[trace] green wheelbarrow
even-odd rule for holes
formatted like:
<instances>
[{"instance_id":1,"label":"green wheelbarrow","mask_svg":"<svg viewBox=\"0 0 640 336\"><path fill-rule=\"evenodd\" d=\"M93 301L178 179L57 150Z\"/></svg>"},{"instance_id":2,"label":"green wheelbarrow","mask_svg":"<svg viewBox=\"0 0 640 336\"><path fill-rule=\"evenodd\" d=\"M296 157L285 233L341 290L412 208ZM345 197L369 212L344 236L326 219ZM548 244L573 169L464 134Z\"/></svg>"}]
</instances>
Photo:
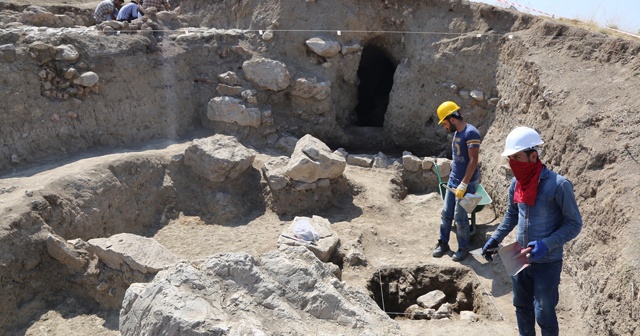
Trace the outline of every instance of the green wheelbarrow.
<instances>
[{"instance_id":1,"label":"green wheelbarrow","mask_svg":"<svg viewBox=\"0 0 640 336\"><path fill-rule=\"evenodd\" d=\"M485 188L480 184L477 185L476 195L481 196L480 200L473 211L469 213L470 229L470 235L475 234L476 230L476 213L480 211L487 205L492 204L492 199L486 192ZM442 181L438 166L435 162L434 165L438 180L439 190L443 202L447 191L447 183Z\"/></svg>"}]
</instances>

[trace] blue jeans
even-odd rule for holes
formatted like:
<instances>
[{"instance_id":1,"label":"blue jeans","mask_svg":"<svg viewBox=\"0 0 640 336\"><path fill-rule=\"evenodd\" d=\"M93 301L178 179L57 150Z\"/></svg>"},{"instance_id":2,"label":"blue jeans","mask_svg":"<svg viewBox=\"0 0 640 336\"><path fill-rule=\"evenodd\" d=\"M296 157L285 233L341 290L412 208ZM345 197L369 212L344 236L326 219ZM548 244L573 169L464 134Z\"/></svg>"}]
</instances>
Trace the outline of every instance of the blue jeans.
<instances>
[{"instance_id":1,"label":"blue jeans","mask_svg":"<svg viewBox=\"0 0 640 336\"><path fill-rule=\"evenodd\" d=\"M562 268L562 260L548 263L533 263L515 276L512 277L513 295L513 303L516 308L516 314L519 333L522 336L531 336L535 335L535 325L536 319L543 336L559 335L559 329L555 309L559 299L559 294L558 289L560 281L560 276Z\"/></svg>"},{"instance_id":2,"label":"blue jeans","mask_svg":"<svg viewBox=\"0 0 640 336\"><path fill-rule=\"evenodd\" d=\"M468 249L469 247L470 234L469 219L466 210L461 206L453 193L447 190L444 200L443 208L441 213L440 236L440 240L444 243L448 243L450 234L452 227L452 221L455 220L456 226L456 232L459 250ZM468 192L475 193L477 186L478 185L469 183L467 190ZM447 185L452 188L458 187L450 180Z\"/></svg>"}]
</instances>

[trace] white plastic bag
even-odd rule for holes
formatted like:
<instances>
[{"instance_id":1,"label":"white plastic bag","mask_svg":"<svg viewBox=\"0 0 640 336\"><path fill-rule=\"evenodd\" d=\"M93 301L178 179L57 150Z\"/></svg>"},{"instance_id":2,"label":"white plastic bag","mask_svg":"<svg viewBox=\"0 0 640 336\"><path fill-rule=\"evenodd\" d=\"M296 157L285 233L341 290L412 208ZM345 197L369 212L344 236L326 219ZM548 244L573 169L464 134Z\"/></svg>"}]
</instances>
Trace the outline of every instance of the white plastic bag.
<instances>
[{"instance_id":1,"label":"white plastic bag","mask_svg":"<svg viewBox=\"0 0 640 336\"><path fill-rule=\"evenodd\" d=\"M294 220L293 228L295 236L306 241L317 241L319 238L318 234L315 231L312 225L309 220L310 219L304 218L300 218L296 217Z\"/></svg>"}]
</instances>

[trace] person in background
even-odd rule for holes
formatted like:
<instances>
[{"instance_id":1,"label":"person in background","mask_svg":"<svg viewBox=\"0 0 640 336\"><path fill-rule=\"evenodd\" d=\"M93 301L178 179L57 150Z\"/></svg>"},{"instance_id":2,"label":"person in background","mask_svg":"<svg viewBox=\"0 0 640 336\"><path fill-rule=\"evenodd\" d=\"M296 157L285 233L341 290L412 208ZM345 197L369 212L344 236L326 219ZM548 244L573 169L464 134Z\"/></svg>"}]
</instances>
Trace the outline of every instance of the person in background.
<instances>
[{"instance_id":1,"label":"person in background","mask_svg":"<svg viewBox=\"0 0 640 336\"><path fill-rule=\"evenodd\" d=\"M141 17L144 15L143 10L137 1L133 0L128 4L124 5L118 12L116 20L119 21L124 21L131 22L131 21ZM139 0L141 4L143 0Z\"/></svg>"},{"instance_id":2,"label":"person in background","mask_svg":"<svg viewBox=\"0 0 640 336\"><path fill-rule=\"evenodd\" d=\"M97 24L98 24L104 21L116 20L118 10L122 7L124 0L105 0L100 2L96 8L94 12L94 18Z\"/></svg>"},{"instance_id":3,"label":"person in background","mask_svg":"<svg viewBox=\"0 0 640 336\"><path fill-rule=\"evenodd\" d=\"M501 155L509 158L509 163L514 175L509 188L508 207L502 222L483 247L482 254L488 261L492 260L492 255L506 236L517 226L516 239L521 246L527 246L521 252L527 253L530 265L512 277L513 297L519 333L523 336L535 335L535 321L539 325L543 336L559 335L559 329L555 309L559 299L558 289L562 267L563 245L577 236L581 230L583 225L571 182L566 178L550 170L541 163L539 146L544 143L536 131L527 127L517 127L510 132L506 139L504 151Z\"/></svg>"},{"instance_id":4,"label":"person in background","mask_svg":"<svg viewBox=\"0 0 640 336\"><path fill-rule=\"evenodd\" d=\"M145 0L143 4L142 3L142 8L146 10L147 9L152 7L156 8L158 12L164 10L168 11L170 10L170 6L169 5L168 0Z\"/></svg>"},{"instance_id":5,"label":"person in background","mask_svg":"<svg viewBox=\"0 0 640 336\"><path fill-rule=\"evenodd\" d=\"M447 101L439 106L437 110L439 121L447 131L454 134L452 144L452 165L447 186L455 189L455 193L447 190L444 199L444 203L441 216L439 239L432 256L437 258L441 257L450 250L448 243L453 221L455 219L458 250L453 256L452 261L463 261L469 253L470 235L469 218L465 209L460 205L460 201L466 193L475 193L480 182L480 174L478 168L480 140L480 132L472 125L464 121L459 107L455 102Z\"/></svg>"}]
</instances>

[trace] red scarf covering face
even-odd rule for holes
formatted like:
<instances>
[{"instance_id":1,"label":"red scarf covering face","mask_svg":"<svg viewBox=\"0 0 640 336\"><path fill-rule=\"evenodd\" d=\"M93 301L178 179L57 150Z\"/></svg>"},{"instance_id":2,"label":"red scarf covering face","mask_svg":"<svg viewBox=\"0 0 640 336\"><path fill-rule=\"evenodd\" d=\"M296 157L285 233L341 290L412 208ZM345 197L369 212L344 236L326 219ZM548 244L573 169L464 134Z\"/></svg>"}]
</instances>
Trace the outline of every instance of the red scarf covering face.
<instances>
[{"instance_id":1,"label":"red scarf covering face","mask_svg":"<svg viewBox=\"0 0 640 336\"><path fill-rule=\"evenodd\" d=\"M509 162L511 168L517 181L514 197L514 203L524 203L530 206L534 205L536 198L538 189L539 177L543 167L542 162L538 159L535 163L527 162L522 162L511 159Z\"/></svg>"}]
</instances>

